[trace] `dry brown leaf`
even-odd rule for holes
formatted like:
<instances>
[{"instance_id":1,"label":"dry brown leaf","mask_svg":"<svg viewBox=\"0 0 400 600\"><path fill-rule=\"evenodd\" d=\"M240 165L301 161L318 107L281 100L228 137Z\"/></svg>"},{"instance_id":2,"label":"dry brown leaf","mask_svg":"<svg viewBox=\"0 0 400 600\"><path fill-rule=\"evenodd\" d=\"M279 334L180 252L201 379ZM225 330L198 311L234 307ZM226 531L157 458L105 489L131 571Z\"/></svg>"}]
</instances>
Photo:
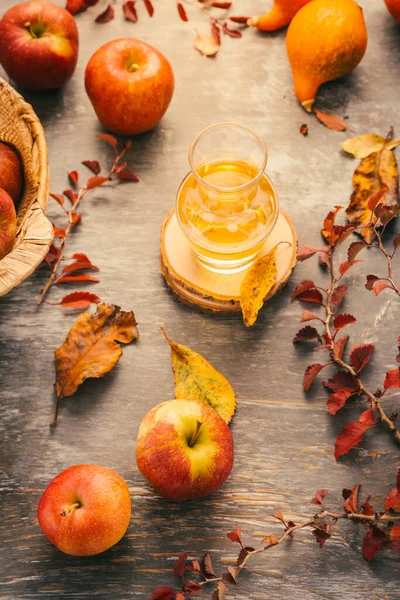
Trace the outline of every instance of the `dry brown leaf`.
<instances>
[{"instance_id":1,"label":"dry brown leaf","mask_svg":"<svg viewBox=\"0 0 400 600\"><path fill-rule=\"evenodd\" d=\"M347 124L345 120L337 115L326 113L317 109L314 109L314 112L318 120L329 129L337 131L345 131L347 128Z\"/></svg>"},{"instance_id":2,"label":"dry brown leaf","mask_svg":"<svg viewBox=\"0 0 400 600\"><path fill-rule=\"evenodd\" d=\"M276 281L277 271L275 259L276 247L267 254L258 260L249 270L244 277L240 289L240 303L244 322L247 327L252 326L256 321L259 311L262 307L267 296Z\"/></svg>"},{"instance_id":3,"label":"dry brown leaf","mask_svg":"<svg viewBox=\"0 0 400 600\"><path fill-rule=\"evenodd\" d=\"M122 349L117 342L127 344L139 338L137 323L133 312L122 311L119 307L112 304L103 303L98 305L96 313L85 312L79 316L70 330L65 341L55 352L56 374L55 389L59 400L74 394L80 384L88 378L99 378L111 370L118 362L122 354Z\"/></svg>"},{"instance_id":4,"label":"dry brown leaf","mask_svg":"<svg viewBox=\"0 0 400 600\"><path fill-rule=\"evenodd\" d=\"M164 329L161 328L167 341L171 348L171 355L175 384L175 397L178 399L196 399L207 403L219 413L226 423L229 423L234 413L236 405L236 401L235 394L228 380L220 373L199 354L188 348L169 339Z\"/></svg>"},{"instance_id":5,"label":"dry brown leaf","mask_svg":"<svg viewBox=\"0 0 400 600\"><path fill-rule=\"evenodd\" d=\"M371 154L379 151L384 147L386 141L386 146L390 151L400 145L400 139L390 140L385 140L385 138L377 134L368 133L356 137L350 138L341 143L342 149L356 158L362 159L365 158Z\"/></svg>"},{"instance_id":6,"label":"dry brown leaf","mask_svg":"<svg viewBox=\"0 0 400 600\"><path fill-rule=\"evenodd\" d=\"M197 33L197 34L194 40L194 48L198 50L202 55L209 57L215 56L219 50L220 46L216 41L214 37L210 35Z\"/></svg>"},{"instance_id":7,"label":"dry brown leaf","mask_svg":"<svg viewBox=\"0 0 400 600\"><path fill-rule=\"evenodd\" d=\"M392 150L385 144L380 151L374 152L363 159L355 171L353 177L353 184L354 190L351 196L349 205L346 211L347 217L350 222L357 226L366 226L371 222L372 213L368 206L368 201L371 196L380 191L387 190L382 201L385 205L394 206L398 204L399 196L399 176L397 162L396 158ZM364 227L361 232L363 237L368 244L374 239L375 235L374 231L372 227ZM388 144L391 144L392 140L388 140Z\"/></svg>"}]
</instances>

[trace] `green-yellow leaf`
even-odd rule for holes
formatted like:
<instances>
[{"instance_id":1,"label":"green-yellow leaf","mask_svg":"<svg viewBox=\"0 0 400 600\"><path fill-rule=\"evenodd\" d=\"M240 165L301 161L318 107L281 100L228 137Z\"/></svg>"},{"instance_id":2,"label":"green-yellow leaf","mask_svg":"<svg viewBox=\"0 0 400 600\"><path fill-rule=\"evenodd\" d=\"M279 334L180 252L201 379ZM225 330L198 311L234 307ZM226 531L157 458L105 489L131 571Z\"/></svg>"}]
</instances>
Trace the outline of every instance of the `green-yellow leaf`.
<instances>
[{"instance_id":1,"label":"green-yellow leaf","mask_svg":"<svg viewBox=\"0 0 400 600\"><path fill-rule=\"evenodd\" d=\"M341 146L344 151L352 155L356 158L363 159L375 152L380 151L386 143L386 149L392 150L400 144L400 139L390 140L386 141L383 137L377 134L369 133L347 139L341 143Z\"/></svg>"},{"instance_id":2,"label":"green-yellow leaf","mask_svg":"<svg viewBox=\"0 0 400 600\"><path fill-rule=\"evenodd\" d=\"M261 258L252 266L243 279L240 290L240 303L245 325L249 327L253 325L256 321L259 311L262 307L267 296L273 287L276 280L277 272L276 264L275 260L276 248L273 248L270 252Z\"/></svg>"},{"instance_id":3,"label":"green-yellow leaf","mask_svg":"<svg viewBox=\"0 0 400 600\"><path fill-rule=\"evenodd\" d=\"M199 354L188 348L169 339L163 328L162 330L171 348L171 352L172 366L174 374L175 388L175 397L178 399L196 399L207 403L217 411L227 424L229 423L234 413L236 405L236 401L235 394L228 380L211 365Z\"/></svg>"}]
</instances>

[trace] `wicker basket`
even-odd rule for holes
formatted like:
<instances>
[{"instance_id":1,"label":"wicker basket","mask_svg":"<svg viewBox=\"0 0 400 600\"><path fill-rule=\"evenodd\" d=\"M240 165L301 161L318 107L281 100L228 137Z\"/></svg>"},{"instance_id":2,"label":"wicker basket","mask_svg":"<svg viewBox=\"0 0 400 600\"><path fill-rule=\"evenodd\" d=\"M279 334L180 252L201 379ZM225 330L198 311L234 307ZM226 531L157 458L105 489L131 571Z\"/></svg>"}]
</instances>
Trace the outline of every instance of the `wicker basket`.
<instances>
[{"instance_id":1,"label":"wicker basket","mask_svg":"<svg viewBox=\"0 0 400 600\"><path fill-rule=\"evenodd\" d=\"M0 78L0 140L10 144L18 150L22 159L25 183L22 197L17 208L17 217L18 231L16 240L10 253L0 261L0 297L18 285L29 276L42 261L48 250L53 238L53 229L51 224L44 213L48 199L49 179L47 147L43 129L39 120L32 108L10 85Z\"/></svg>"}]
</instances>

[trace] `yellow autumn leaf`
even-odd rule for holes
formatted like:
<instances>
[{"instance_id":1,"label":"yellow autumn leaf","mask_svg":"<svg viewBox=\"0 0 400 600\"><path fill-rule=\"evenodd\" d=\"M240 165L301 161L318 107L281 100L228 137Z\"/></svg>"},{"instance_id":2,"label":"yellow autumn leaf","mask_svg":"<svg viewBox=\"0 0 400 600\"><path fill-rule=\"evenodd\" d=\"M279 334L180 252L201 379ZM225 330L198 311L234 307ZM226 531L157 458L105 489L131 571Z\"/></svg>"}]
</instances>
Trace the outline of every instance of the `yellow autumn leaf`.
<instances>
[{"instance_id":1,"label":"yellow autumn leaf","mask_svg":"<svg viewBox=\"0 0 400 600\"><path fill-rule=\"evenodd\" d=\"M247 327L252 326L256 321L260 309L261 309L268 294L273 287L276 280L277 272L275 259L276 247L267 254L259 259L249 270L244 277L240 290L240 303L244 322Z\"/></svg>"},{"instance_id":2,"label":"yellow autumn leaf","mask_svg":"<svg viewBox=\"0 0 400 600\"><path fill-rule=\"evenodd\" d=\"M390 150L396 148L400 143L400 139L388 140L377 134L368 133L356 137L350 138L341 143L342 149L356 158L363 159L375 152L379 151L385 146Z\"/></svg>"},{"instance_id":3,"label":"yellow autumn leaf","mask_svg":"<svg viewBox=\"0 0 400 600\"><path fill-rule=\"evenodd\" d=\"M175 388L175 398L191 400L194 399L207 403L219 413L226 423L229 423L234 413L236 405L236 401L235 394L228 380L199 354L188 348L169 339L164 329L161 328L167 341L171 348L171 352L172 366L174 374Z\"/></svg>"}]
</instances>

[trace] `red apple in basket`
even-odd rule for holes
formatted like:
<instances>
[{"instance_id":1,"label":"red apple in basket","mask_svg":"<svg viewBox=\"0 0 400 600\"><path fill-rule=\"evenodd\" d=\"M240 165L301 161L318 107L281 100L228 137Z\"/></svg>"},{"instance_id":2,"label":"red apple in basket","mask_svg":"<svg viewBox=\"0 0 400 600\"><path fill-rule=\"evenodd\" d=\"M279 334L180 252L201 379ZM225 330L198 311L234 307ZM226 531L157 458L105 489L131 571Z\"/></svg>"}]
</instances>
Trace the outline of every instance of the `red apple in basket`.
<instances>
[{"instance_id":1,"label":"red apple in basket","mask_svg":"<svg viewBox=\"0 0 400 600\"><path fill-rule=\"evenodd\" d=\"M51 542L65 553L77 556L90 556L103 552L117 543L124 535L129 524L131 511L131 504L129 490L123 478L113 470L101 466L89 464L81 464L68 468L55 477L49 484L41 497L38 507L38 518L40 527Z\"/></svg>"},{"instance_id":2,"label":"red apple in basket","mask_svg":"<svg viewBox=\"0 0 400 600\"><path fill-rule=\"evenodd\" d=\"M104 127L115 133L123 135L132 135L144 132L154 127L161 119L168 107L172 97L174 86L174 75L170 64L163 54L148 44L133 38L124 38L111 41L100 47L89 60L85 74L85 88L98 118Z\"/></svg>"},{"instance_id":3,"label":"red apple in basket","mask_svg":"<svg viewBox=\"0 0 400 600\"><path fill-rule=\"evenodd\" d=\"M1 142L0 143L0 188L4 189L11 197L16 206L21 196L23 182L23 178L22 165L19 157L16 151L6 144Z\"/></svg>"},{"instance_id":4,"label":"red apple in basket","mask_svg":"<svg viewBox=\"0 0 400 600\"><path fill-rule=\"evenodd\" d=\"M390 13L395 20L399 23L400 23L400 0L385 0L386 5Z\"/></svg>"},{"instance_id":5,"label":"red apple in basket","mask_svg":"<svg viewBox=\"0 0 400 600\"><path fill-rule=\"evenodd\" d=\"M71 14L62 7L44 0L37 0L13 5L5 14L0 21L0 62L9 77L19 85L28 89L39 90L57 88L63 85L72 75L76 65L78 54L78 33L75 21Z\"/></svg>"},{"instance_id":6,"label":"red apple in basket","mask_svg":"<svg viewBox=\"0 0 400 600\"><path fill-rule=\"evenodd\" d=\"M215 410L206 403L196 400L183 400L179 399L165 402L155 407L144 417L139 430L136 451L136 458L139 469L155 490L168 500L181 501L204 496L216 491L225 481L232 469L234 453L232 434L225 422Z\"/></svg>"},{"instance_id":7,"label":"red apple in basket","mask_svg":"<svg viewBox=\"0 0 400 600\"><path fill-rule=\"evenodd\" d=\"M17 228L16 213L13 200L5 190L0 189L0 260L6 256L10 251L16 238Z\"/></svg>"}]
</instances>

